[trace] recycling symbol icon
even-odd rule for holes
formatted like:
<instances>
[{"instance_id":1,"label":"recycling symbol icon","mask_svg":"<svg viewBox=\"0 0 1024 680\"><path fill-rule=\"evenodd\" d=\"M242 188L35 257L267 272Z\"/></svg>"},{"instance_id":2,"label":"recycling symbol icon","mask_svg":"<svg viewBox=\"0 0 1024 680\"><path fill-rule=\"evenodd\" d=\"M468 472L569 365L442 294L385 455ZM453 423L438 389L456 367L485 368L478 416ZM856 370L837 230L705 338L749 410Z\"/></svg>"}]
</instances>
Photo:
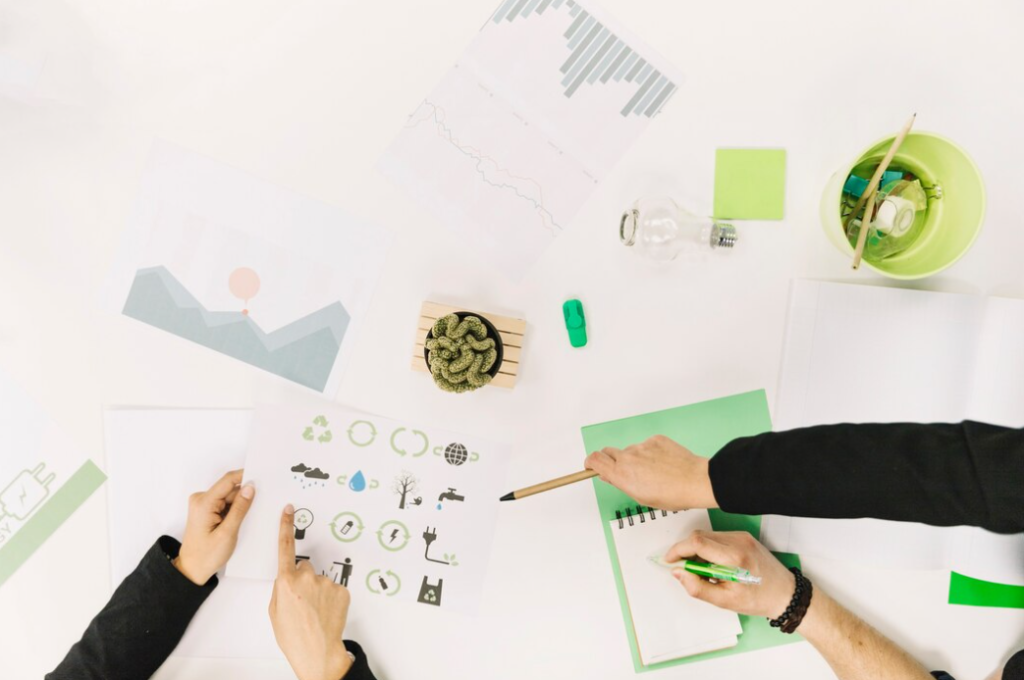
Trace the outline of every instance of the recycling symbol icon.
<instances>
[{"instance_id":1,"label":"recycling symbol icon","mask_svg":"<svg viewBox=\"0 0 1024 680\"><path fill-rule=\"evenodd\" d=\"M377 431L375 426L372 422L365 420L357 420L352 423L347 432L350 442L354 445L360 447L366 447L373 443L377 435Z\"/></svg>"},{"instance_id":2,"label":"recycling symbol icon","mask_svg":"<svg viewBox=\"0 0 1024 680\"><path fill-rule=\"evenodd\" d=\"M429 441L426 434L418 430L408 430L404 427L399 427L391 433L390 441L391 447L394 452L401 456L410 455L411 458L417 458L425 454L429 448ZM420 449L407 450L397 442L399 435L407 431L410 432L414 439L419 438Z\"/></svg>"},{"instance_id":3,"label":"recycling symbol icon","mask_svg":"<svg viewBox=\"0 0 1024 680\"><path fill-rule=\"evenodd\" d=\"M398 594L401 589L401 580L397 573L390 570L383 572L379 569L375 569L367 574L366 583L367 588L372 594L379 595L393 596Z\"/></svg>"},{"instance_id":4,"label":"recycling symbol icon","mask_svg":"<svg viewBox=\"0 0 1024 680\"><path fill-rule=\"evenodd\" d=\"M328 422L324 415L318 415L313 419L312 424L306 427L302 434L302 438L307 441L316 441L322 444L329 443L333 438L332 432L328 427Z\"/></svg>"}]
</instances>

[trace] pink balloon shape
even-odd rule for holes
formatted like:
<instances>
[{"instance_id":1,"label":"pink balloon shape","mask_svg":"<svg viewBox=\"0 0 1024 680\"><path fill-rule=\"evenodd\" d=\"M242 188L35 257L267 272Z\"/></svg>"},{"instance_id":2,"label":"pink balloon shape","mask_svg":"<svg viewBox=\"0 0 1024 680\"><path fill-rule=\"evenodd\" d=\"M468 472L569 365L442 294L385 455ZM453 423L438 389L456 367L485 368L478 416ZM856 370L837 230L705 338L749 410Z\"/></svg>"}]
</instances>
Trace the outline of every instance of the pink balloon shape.
<instances>
[{"instance_id":1,"label":"pink balloon shape","mask_svg":"<svg viewBox=\"0 0 1024 680\"><path fill-rule=\"evenodd\" d=\"M230 274L228 283L231 293L236 297L242 299L246 303L257 294L260 288L260 279L257 273L253 270L247 267L241 267L236 269Z\"/></svg>"}]
</instances>

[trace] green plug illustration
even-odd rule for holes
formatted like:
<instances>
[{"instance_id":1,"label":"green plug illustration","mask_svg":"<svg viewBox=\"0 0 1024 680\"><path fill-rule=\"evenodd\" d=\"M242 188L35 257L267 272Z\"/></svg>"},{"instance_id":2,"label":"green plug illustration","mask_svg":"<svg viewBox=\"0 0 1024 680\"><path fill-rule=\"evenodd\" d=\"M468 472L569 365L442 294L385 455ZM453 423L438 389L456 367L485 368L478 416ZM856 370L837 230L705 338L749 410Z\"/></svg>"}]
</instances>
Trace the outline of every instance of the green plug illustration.
<instances>
[{"instance_id":1,"label":"green plug illustration","mask_svg":"<svg viewBox=\"0 0 1024 680\"><path fill-rule=\"evenodd\" d=\"M45 463L41 463L31 470L23 470L0 494L0 517L9 516L19 520L24 520L36 509L49 494L49 486L57 476L53 472L44 478L40 477L45 467Z\"/></svg>"},{"instance_id":2,"label":"green plug illustration","mask_svg":"<svg viewBox=\"0 0 1024 680\"><path fill-rule=\"evenodd\" d=\"M435 383L443 390L455 393L468 392L487 385L493 378L488 372L493 366L498 357L494 338L488 338L488 329L478 317L468 316L460 321L457 315L450 314L437 320L432 329L432 336L426 340L425 346L428 351L428 363Z\"/></svg>"}]
</instances>

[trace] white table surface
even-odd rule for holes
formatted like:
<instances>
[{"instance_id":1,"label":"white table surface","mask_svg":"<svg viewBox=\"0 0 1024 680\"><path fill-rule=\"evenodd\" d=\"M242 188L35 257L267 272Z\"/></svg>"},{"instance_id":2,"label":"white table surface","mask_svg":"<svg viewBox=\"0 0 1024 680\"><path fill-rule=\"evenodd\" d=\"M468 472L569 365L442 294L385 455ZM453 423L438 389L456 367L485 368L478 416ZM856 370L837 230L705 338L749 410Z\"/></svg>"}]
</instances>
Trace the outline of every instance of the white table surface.
<instances>
[{"instance_id":1,"label":"white table surface","mask_svg":"<svg viewBox=\"0 0 1024 680\"><path fill-rule=\"evenodd\" d=\"M98 288L107 272L153 138L168 140L381 223L398 235L337 400L369 411L487 433L514 443L509 488L570 471L582 461L580 425L762 387L775 399L789 279L800 276L898 286L864 270L856 275L820 231L817 202L831 172L917 111L919 129L945 133L971 151L990 192L985 229L973 250L947 273L908 286L1024 298L1020 259L1024 249L1024 70L1024 6L1017 2L689 2L605 0L606 9L686 72L685 85L520 286L477 264L454 271L433 267L430 258L457 246L451 234L372 169L412 109L455 60L493 8L492 0L413 2L182 0L171 2L0 0L0 54L13 43L30 68L28 82L0 97L0 367L21 381L99 464L104 464L101 410L110 405L245 407L261 402L312 401L316 396L251 367L97 309ZM371 622L353 610L349 631L364 643L379 678L631 677L633 673L590 487L579 485L554 495L502 508L482 615L477 619L404 607ZM105 491L98 492L0 590L0 676L8 680L39 677L56 664L110 595ZM776 146L788 149L786 220L743 224L737 250L711 262L651 268L618 245L615 233L620 210L639 194L671 193L711 206L715 149L722 146ZM805 559L814 580L932 667L944 667L963 678L980 678L1024 643L1024 612L946 606L947 573L906 574ZM519 386L451 399L407 365L416 313L423 298L522 315L530 325ZM829 678L832 672L808 644L800 644L659 672L663 678ZM283 661L171 659L158 678L292 677ZM587 307L591 343L583 350L569 349L559 310L563 299L579 296ZM872 73L869 88L853 76Z\"/></svg>"}]
</instances>

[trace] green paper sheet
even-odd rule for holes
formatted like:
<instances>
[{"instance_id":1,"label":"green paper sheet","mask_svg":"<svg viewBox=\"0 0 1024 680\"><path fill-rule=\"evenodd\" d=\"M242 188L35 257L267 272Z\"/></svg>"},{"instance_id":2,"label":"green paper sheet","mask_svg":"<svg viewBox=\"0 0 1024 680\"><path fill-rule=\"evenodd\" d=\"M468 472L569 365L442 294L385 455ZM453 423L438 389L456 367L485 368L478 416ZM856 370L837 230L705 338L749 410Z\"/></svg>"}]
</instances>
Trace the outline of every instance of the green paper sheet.
<instances>
[{"instance_id":1,"label":"green paper sheet","mask_svg":"<svg viewBox=\"0 0 1024 680\"><path fill-rule=\"evenodd\" d=\"M710 457L730 441L738 437L754 435L771 430L770 416L764 390L751 392L589 426L581 429L587 453L609 446L620 448L642 441L656 434L662 434L682 443L693 452L704 457ZM796 635L785 635L770 627L766 619L741 615L740 620L743 631L735 647L645 666L641 662L609 522L615 519L615 511L636 505L635 501L613 487L595 478L594 483L602 525L614 575L622 613L635 670L643 672L791 643L803 639ZM712 509L709 513L713 529L717 531L746 530L757 538L760 532L761 516L738 515ZM798 555L776 554L786 566L800 566Z\"/></svg>"},{"instance_id":2,"label":"green paper sheet","mask_svg":"<svg viewBox=\"0 0 1024 680\"><path fill-rule=\"evenodd\" d=\"M0 549L0 586L4 583L103 483L106 479L105 475L91 460L87 461L30 517L22 528Z\"/></svg>"},{"instance_id":3,"label":"green paper sheet","mask_svg":"<svg viewBox=\"0 0 1024 680\"><path fill-rule=\"evenodd\" d=\"M784 215L786 166L786 151L782 149L717 149L716 154L714 200L714 217L718 219L757 220L782 220Z\"/></svg>"},{"instance_id":4,"label":"green paper sheet","mask_svg":"<svg viewBox=\"0 0 1024 680\"><path fill-rule=\"evenodd\" d=\"M969 577L955 572L951 572L949 592L949 604L956 604L974 606L1011 608L1024 609L1024 586L1018 586L995 583Z\"/></svg>"}]
</instances>

